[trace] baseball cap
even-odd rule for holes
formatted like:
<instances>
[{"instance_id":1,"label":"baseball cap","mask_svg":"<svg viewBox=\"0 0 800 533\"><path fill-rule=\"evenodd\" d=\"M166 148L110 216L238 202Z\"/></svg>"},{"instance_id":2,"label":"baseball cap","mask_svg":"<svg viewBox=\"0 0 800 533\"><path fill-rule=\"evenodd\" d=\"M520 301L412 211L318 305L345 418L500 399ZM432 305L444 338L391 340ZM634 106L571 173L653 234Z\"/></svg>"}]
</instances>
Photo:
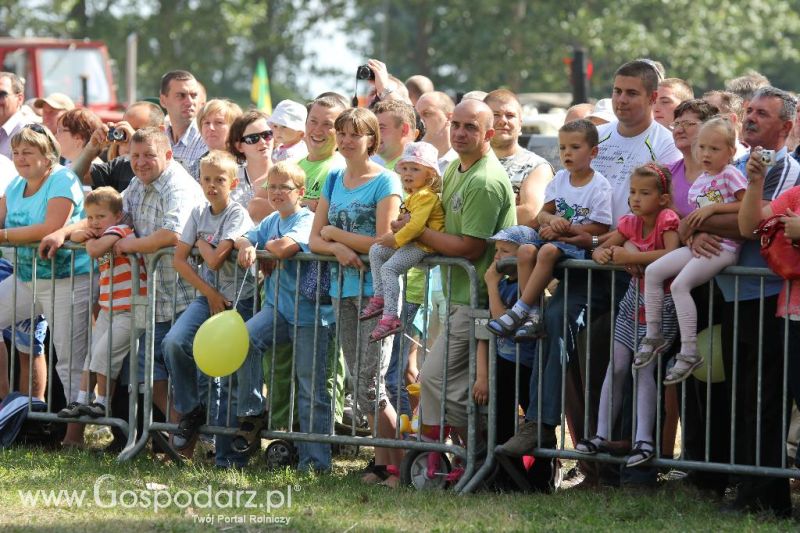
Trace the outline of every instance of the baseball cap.
<instances>
[{"instance_id":1,"label":"baseball cap","mask_svg":"<svg viewBox=\"0 0 800 533\"><path fill-rule=\"evenodd\" d=\"M285 127L294 130L301 131L305 131L305 123L307 115L307 110L302 104L289 100L282 100L275 108L273 113L268 120L268 124L273 124Z\"/></svg>"},{"instance_id":2,"label":"baseball cap","mask_svg":"<svg viewBox=\"0 0 800 533\"><path fill-rule=\"evenodd\" d=\"M401 156L397 161L396 165L405 162L413 162L430 168L434 170L438 176L441 176L438 164L438 151L432 144L425 142L410 142L405 147Z\"/></svg>"},{"instance_id":3,"label":"baseball cap","mask_svg":"<svg viewBox=\"0 0 800 533\"><path fill-rule=\"evenodd\" d=\"M65 110L69 111L75 108L75 105L71 98L65 94L56 92L49 95L45 98L38 98L34 103L34 108L42 108L45 103L54 108L54 109Z\"/></svg>"},{"instance_id":4,"label":"baseball cap","mask_svg":"<svg viewBox=\"0 0 800 533\"><path fill-rule=\"evenodd\" d=\"M592 117L598 118L607 122L612 122L617 120L612 108L612 102L610 98L603 98L605 99L598 100L593 111L586 118L588 119Z\"/></svg>"},{"instance_id":5,"label":"baseball cap","mask_svg":"<svg viewBox=\"0 0 800 533\"><path fill-rule=\"evenodd\" d=\"M538 233L531 227L523 225L515 225L502 229L487 240L493 242L499 241L510 242L518 245L529 244L533 243L538 240Z\"/></svg>"}]
</instances>

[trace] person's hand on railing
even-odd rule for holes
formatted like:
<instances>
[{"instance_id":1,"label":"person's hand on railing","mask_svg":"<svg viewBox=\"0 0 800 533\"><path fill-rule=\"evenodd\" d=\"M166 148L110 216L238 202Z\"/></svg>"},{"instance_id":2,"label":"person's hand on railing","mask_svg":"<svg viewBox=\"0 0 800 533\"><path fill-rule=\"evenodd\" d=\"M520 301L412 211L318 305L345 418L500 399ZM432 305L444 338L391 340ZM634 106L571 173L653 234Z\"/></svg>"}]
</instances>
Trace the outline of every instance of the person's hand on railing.
<instances>
[{"instance_id":1,"label":"person's hand on railing","mask_svg":"<svg viewBox=\"0 0 800 533\"><path fill-rule=\"evenodd\" d=\"M784 234L788 241L795 241L800 240L800 215L796 214L790 209L787 208L786 215L780 219L784 226Z\"/></svg>"},{"instance_id":2,"label":"person's hand on railing","mask_svg":"<svg viewBox=\"0 0 800 533\"><path fill-rule=\"evenodd\" d=\"M47 235L41 240L38 248L38 252L41 258L46 259L53 259L55 256L58 249L62 247L65 241L65 235L63 231L59 230Z\"/></svg>"},{"instance_id":3,"label":"person's hand on railing","mask_svg":"<svg viewBox=\"0 0 800 533\"><path fill-rule=\"evenodd\" d=\"M613 253L611 247L607 248L599 248L595 250L592 254L592 259L599 264L604 265L612 262L613 258Z\"/></svg>"},{"instance_id":4,"label":"person's hand on railing","mask_svg":"<svg viewBox=\"0 0 800 533\"><path fill-rule=\"evenodd\" d=\"M475 402L479 405L486 405L488 402L488 380L484 377L482 378L478 378L475 383L472 391Z\"/></svg>"},{"instance_id":5,"label":"person's hand on railing","mask_svg":"<svg viewBox=\"0 0 800 533\"><path fill-rule=\"evenodd\" d=\"M238 250L237 261L242 268L247 269L255 262L256 258L256 248L252 246L248 246L245 248Z\"/></svg>"},{"instance_id":6,"label":"person's hand on railing","mask_svg":"<svg viewBox=\"0 0 800 533\"><path fill-rule=\"evenodd\" d=\"M338 262L344 267L351 267L363 270L365 267L359 256L350 248L337 242L333 250Z\"/></svg>"}]
</instances>

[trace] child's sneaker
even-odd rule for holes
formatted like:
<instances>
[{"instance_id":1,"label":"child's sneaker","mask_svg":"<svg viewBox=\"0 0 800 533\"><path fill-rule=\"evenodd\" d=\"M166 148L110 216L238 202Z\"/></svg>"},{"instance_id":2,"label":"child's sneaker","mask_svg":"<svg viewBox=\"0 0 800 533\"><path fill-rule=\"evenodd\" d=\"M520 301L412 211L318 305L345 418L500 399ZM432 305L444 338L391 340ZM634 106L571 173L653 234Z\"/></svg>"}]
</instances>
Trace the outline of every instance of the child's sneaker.
<instances>
[{"instance_id":1,"label":"child's sneaker","mask_svg":"<svg viewBox=\"0 0 800 533\"><path fill-rule=\"evenodd\" d=\"M373 318L382 314L384 306L384 298L375 296L377 297L371 297L368 303L363 309L359 317L359 321L367 320Z\"/></svg>"},{"instance_id":2,"label":"child's sneaker","mask_svg":"<svg viewBox=\"0 0 800 533\"><path fill-rule=\"evenodd\" d=\"M88 416L92 418L99 418L105 416L106 406L97 402L93 402L87 405L80 405L78 409L81 414Z\"/></svg>"},{"instance_id":3,"label":"child's sneaker","mask_svg":"<svg viewBox=\"0 0 800 533\"><path fill-rule=\"evenodd\" d=\"M668 370L667 374L664 380L664 385L670 385L679 383L687 379L691 373L703 363L703 357L697 354L688 354L678 353L675 357L676 364Z\"/></svg>"},{"instance_id":4,"label":"child's sneaker","mask_svg":"<svg viewBox=\"0 0 800 533\"><path fill-rule=\"evenodd\" d=\"M81 414L81 408L84 405L76 401L70 403L65 407L58 412L57 415L60 418L78 418Z\"/></svg>"},{"instance_id":5,"label":"child's sneaker","mask_svg":"<svg viewBox=\"0 0 800 533\"><path fill-rule=\"evenodd\" d=\"M542 316L538 313L533 315L529 315L520 328L514 333L514 342L521 342L533 340L546 336L546 333Z\"/></svg>"},{"instance_id":6,"label":"child's sneaker","mask_svg":"<svg viewBox=\"0 0 800 533\"><path fill-rule=\"evenodd\" d=\"M402 326L402 323L398 317L383 317L378 323L370 335L370 342L377 342L384 338L394 334L401 330Z\"/></svg>"}]
</instances>

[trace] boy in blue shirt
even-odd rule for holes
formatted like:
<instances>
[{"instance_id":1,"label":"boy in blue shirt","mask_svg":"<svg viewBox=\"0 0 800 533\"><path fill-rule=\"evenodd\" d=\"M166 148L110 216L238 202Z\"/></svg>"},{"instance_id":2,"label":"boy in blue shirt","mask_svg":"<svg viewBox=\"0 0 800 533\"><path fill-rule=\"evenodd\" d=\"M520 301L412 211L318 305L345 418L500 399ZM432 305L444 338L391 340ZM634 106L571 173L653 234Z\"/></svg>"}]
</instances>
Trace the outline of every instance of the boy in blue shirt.
<instances>
[{"instance_id":1,"label":"boy in blue shirt","mask_svg":"<svg viewBox=\"0 0 800 533\"><path fill-rule=\"evenodd\" d=\"M280 162L270 169L266 186L269 200L276 210L235 243L240 265L248 269L256 260L256 249L265 250L275 255L280 261L265 282L265 301L262 309L246 323L250 339L250 348L244 365L237 371L239 398L237 414L241 424L233 443L235 451L246 450L260 441L259 435L266 422L264 412L262 356L273 344L294 343L295 364L298 392L298 411L300 432L328 433L330 429L331 399L327 384L328 347L332 333L333 315L331 305L318 305L296 291L297 262L289 258L300 252L309 252L308 244L314 213L300 205L305 192L305 173L296 163ZM330 471L331 466L331 450L329 444L297 443L300 470ZM313 412L313 428L311 422Z\"/></svg>"}]
</instances>

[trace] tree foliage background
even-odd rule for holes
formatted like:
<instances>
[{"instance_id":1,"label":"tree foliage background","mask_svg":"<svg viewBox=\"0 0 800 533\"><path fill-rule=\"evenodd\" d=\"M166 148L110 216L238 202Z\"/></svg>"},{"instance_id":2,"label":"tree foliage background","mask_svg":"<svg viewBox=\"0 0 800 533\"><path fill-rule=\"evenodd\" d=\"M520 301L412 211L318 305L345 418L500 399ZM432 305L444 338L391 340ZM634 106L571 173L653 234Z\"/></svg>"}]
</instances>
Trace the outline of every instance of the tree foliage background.
<instances>
[{"instance_id":1,"label":"tree foliage background","mask_svg":"<svg viewBox=\"0 0 800 533\"><path fill-rule=\"evenodd\" d=\"M105 40L121 71L125 60L125 36L134 31L139 34L139 94L156 94L159 75L172 68L189 68L207 86L210 95L228 96L245 103L256 58L264 57L268 62L274 102L284 97L309 98L308 78L337 72L345 86L352 84L353 72L340 72L340 65L321 65L313 58L315 37L320 21L340 21L348 34L351 50L365 57L380 57L401 80L417 72L430 76L438 87L451 92L504 86L518 92L571 90L565 60L576 45L585 48L594 65L591 91L597 98L608 94L614 69L626 60L646 56L664 62L668 75L686 79L700 91L723 86L724 80L754 69L766 74L775 85L791 90L800 88L800 51L794 46L800 36L800 0L778 2L768 0L619 0L615 2L592 0L402 0L0 0L0 35L73 37ZM299 65L307 65L301 76Z\"/></svg>"}]
</instances>

